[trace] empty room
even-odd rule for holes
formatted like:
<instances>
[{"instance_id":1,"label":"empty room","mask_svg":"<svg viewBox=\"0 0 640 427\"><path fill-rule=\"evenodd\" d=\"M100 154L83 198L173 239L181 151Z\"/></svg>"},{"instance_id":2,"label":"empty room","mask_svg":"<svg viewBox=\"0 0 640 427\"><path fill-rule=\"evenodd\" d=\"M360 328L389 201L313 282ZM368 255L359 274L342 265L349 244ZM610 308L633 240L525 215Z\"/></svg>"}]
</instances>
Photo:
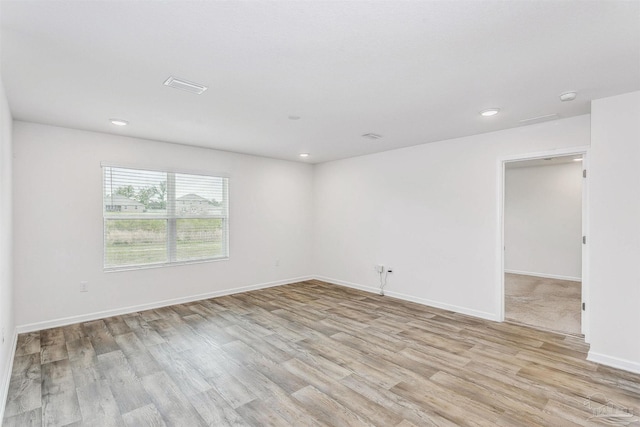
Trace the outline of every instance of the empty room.
<instances>
[{"instance_id":1,"label":"empty room","mask_svg":"<svg viewBox=\"0 0 640 427\"><path fill-rule=\"evenodd\" d=\"M400 426L561 426L640 425L640 41L640 1L394 1L214 1L0 0L0 423L4 426Z\"/></svg>"}]
</instances>

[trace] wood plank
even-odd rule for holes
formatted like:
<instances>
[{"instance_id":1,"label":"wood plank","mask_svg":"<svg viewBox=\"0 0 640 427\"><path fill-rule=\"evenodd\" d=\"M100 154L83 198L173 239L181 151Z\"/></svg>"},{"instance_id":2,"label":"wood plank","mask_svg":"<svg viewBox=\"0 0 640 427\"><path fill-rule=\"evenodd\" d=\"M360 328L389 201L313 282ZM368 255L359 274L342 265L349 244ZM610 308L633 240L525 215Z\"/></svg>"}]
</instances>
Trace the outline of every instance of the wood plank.
<instances>
[{"instance_id":1,"label":"wood plank","mask_svg":"<svg viewBox=\"0 0 640 427\"><path fill-rule=\"evenodd\" d=\"M426 409L420 405L410 401L394 393L376 387L357 374L353 374L341 381L345 385L370 400L401 416L404 421L412 423L419 426L429 425L443 427L455 427L456 424L441 416L435 411Z\"/></svg>"},{"instance_id":2,"label":"wood plank","mask_svg":"<svg viewBox=\"0 0 640 427\"><path fill-rule=\"evenodd\" d=\"M33 333L20 334L18 337L16 349L15 356L22 356L31 354L36 353L40 353L40 332L31 332Z\"/></svg>"},{"instance_id":3,"label":"wood plank","mask_svg":"<svg viewBox=\"0 0 640 427\"><path fill-rule=\"evenodd\" d=\"M146 405L152 402L149 396L142 385L141 381L132 369L122 351L115 351L109 353L98 355L98 368L102 376L109 383L121 414L125 413Z\"/></svg>"},{"instance_id":4,"label":"wood plank","mask_svg":"<svg viewBox=\"0 0 640 427\"><path fill-rule=\"evenodd\" d=\"M287 396L276 396L264 400L264 405L270 408L286 421L288 426L329 427L328 424L314 418L312 414L299 404L293 397Z\"/></svg>"},{"instance_id":5,"label":"wood plank","mask_svg":"<svg viewBox=\"0 0 640 427\"><path fill-rule=\"evenodd\" d=\"M318 370L301 362L296 359L292 359L282 364L288 371L304 380L316 389L331 398L339 402L346 408L363 419L373 424L378 423L382 425L394 425L400 422L402 418L398 415L375 403L365 398L339 382L325 376Z\"/></svg>"},{"instance_id":6,"label":"wood plank","mask_svg":"<svg viewBox=\"0 0 640 427\"><path fill-rule=\"evenodd\" d=\"M290 394L304 387L307 383L289 375L288 371L282 367L281 363L272 360L244 343L239 341L236 341L223 346L224 352L235 360L239 361L253 372L261 374L283 390Z\"/></svg>"},{"instance_id":7,"label":"wood plank","mask_svg":"<svg viewBox=\"0 0 640 427\"><path fill-rule=\"evenodd\" d=\"M290 427L290 424L283 418L270 406L259 400L254 400L237 408L236 410L250 425L259 426Z\"/></svg>"},{"instance_id":8,"label":"wood plank","mask_svg":"<svg viewBox=\"0 0 640 427\"><path fill-rule=\"evenodd\" d=\"M7 417L5 416L2 426L7 427L42 427L42 412L40 408L38 408L25 412L23 412L18 415Z\"/></svg>"},{"instance_id":9,"label":"wood plank","mask_svg":"<svg viewBox=\"0 0 640 427\"><path fill-rule=\"evenodd\" d=\"M158 411L154 404L149 404L124 414L122 416L124 422L127 427L165 427L166 425L161 414Z\"/></svg>"},{"instance_id":10,"label":"wood plank","mask_svg":"<svg viewBox=\"0 0 640 427\"><path fill-rule=\"evenodd\" d=\"M64 328L52 328L40 331L40 345L43 346L59 345L65 343Z\"/></svg>"},{"instance_id":11,"label":"wood plank","mask_svg":"<svg viewBox=\"0 0 640 427\"><path fill-rule=\"evenodd\" d=\"M205 391L211 389L212 387L191 364L168 344L160 344L155 346L149 347L149 351L162 368L165 373L177 384L183 394L187 396Z\"/></svg>"},{"instance_id":12,"label":"wood plank","mask_svg":"<svg viewBox=\"0 0 640 427\"><path fill-rule=\"evenodd\" d=\"M453 422L459 425L493 426L502 414L501 410L476 402L443 387L439 387L426 379L422 384L415 384L401 383L393 387L390 391L403 397L408 400L426 407Z\"/></svg>"},{"instance_id":13,"label":"wood plank","mask_svg":"<svg viewBox=\"0 0 640 427\"><path fill-rule=\"evenodd\" d=\"M211 381L213 388L228 402L231 407L235 409L257 398L256 395L235 377L229 374L225 374Z\"/></svg>"},{"instance_id":14,"label":"wood plank","mask_svg":"<svg viewBox=\"0 0 640 427\"><path fill-rule=\"evenodd\" d=\"M153 400L153 402L168 426L187 426L191 427L206 426L206 424L202 418L171 379L165 372L160 372L145 377L141 380L145 389Z\"/></svg>"},{"instance_id":15,"label":"wood plank","mask_svg":"<svg viewBox=\"0 0 640 427\"><path fill-rule=\"evenodd\" d=\"M110 387L106 381L96 381L85 386L77 388L78 399L83 423L95 426L114 427L119 427L125 425Z\"/></svg>"},{"instance_id":16,"label":"wood plank","mask_svg":"<svg viewBox=\"0 0 640 427\"><path fill-rule=\"evenodd\" d=\"M348 426L346 427L376 426L368 422L352 412L336 401L312 386L308 386L291 395L298 401L313 415L316 420L331 426Z\"/></svg>"},{"instance_id":17,"label":"wood plank","mask_svg":"<svg viewBox=\"0 0 640 427\"><path fill-rule=\"evenodd\" d=\"M65 342L67 343L73 341L86 337L86 335L82 324L72 324L74 325L69 325L62 328Z\"/></svg>"},{"instance_id":18,"label":"wood plank","mask_svg":"<svg viewBox=\"0 0 640 427\"><path fill-rule=\"evenodd\" d=\"M124 320L123 316L117 316L104 319L105 324L111 334L111 335L115 337L119 335L124 334L131 332L131 330Z\"/></svg>"},{"instance_id":19,"label":"wood plank","mask_svg":"<svg viewBox=\"0 0 640 427\"><path fill-rule=\"evenodd\" d=\"M215 389L211 389L204 392L190 396L190 402L198 412L205 422L210 426L235 426L240 427L249 425L223 397Z\"/></svg>"},{"instance_id":20,"label":"wood plank","mask_svg":"<svg viewBox=\"0 0 640 427\"><path fill-rule=\"evenodd\" d=\"M33 410L41 408L42 402L41 366L39 353L33 353L15 357L14 363L9 385L7 400L5 406L5 417L10 417L29 412Z\"/></svg>"},{"instance_id":21,"label":"wood plank","mask_svg":"<svg viewBox=\"0 0 640 427\"><path fill-rule=\"evenodd\" d=\"M86 322L83 326L88 336L97 355L119 350L119 346L116 342L106 326L105 322L102 320L96 320L98 321Z\"/></svg>"},{"instance_id":22,"label":"wood plank","mask_svg":"<svg viewBox=\"0 0 640 427\"><path fill-rule=\"evenodd\" d=\"M69 359L53 362L42 365L42 417L43 425L52 426L65 426L82 419Z\"/></svg>"},{"instance_id":23,"label":"wood plank","mask_svg":"<svg viewBox=\"0 0 640 427\"><path fill-rule=\"evenodd\" d=\"M138 378L142 378L143 377L155 373L160 372L164 369L162 367L157 361L149 352L145 350L145 351L136 352L126 355L126 359Z\"/></svg>"},{"instance_id":24,"label":"wood plank","mask_svg":"<svg viewBox=\"0 0 640 427\"><path fill-rule=\"evenodd\" d=\"M68 358L66 344L63 342L62 344L42 346L41 349L41 363L48 363Z\"/></svg>"},{"instance_id":25,"label":"wood plank","mask_svg":"<svg viewBox=\"0 0 640 427\"><path fill-rule=\"evenodd\" d=\"M131 314L133 315L124 316L124 321L129 327L136 335L146 346L150 346L163 343L166 341L139 315L135 315Z\"/></svg>"}]
</instances>

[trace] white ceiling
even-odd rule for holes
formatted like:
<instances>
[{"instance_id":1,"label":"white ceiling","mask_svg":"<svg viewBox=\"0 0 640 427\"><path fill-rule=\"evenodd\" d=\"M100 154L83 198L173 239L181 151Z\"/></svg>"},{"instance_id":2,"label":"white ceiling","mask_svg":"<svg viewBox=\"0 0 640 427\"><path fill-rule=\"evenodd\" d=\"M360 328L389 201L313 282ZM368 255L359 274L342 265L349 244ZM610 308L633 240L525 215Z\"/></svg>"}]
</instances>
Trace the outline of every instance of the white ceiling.
<instances>
[{"instance_id":1,"label":"white ceiling","mask_svg":"<svg viewBox=\"0 0 640 427\"><path fill-rule=\"evenodd\" d=\"M113 1L1 1L0 6L2 33L2 75L14 119L186 144L299 161L298 152L311 152L307 162L315 163L518 126L520 120L548 114L569 117L590 112L590 100L640 89L640 1L114 1ZM199 96L161 85L171 75L203 84L210 88ZM579 91L576 101L561 103L557 95L570 89ZM502 113L489 119L478 116L479 110L500 106ZM128 119L128 127L116 128L107 121L112 117ZM369 132L384 136L374 141L360 137ZM301 116L300 120L288 120L289 115Z\"/></svg>"}]
</instances>

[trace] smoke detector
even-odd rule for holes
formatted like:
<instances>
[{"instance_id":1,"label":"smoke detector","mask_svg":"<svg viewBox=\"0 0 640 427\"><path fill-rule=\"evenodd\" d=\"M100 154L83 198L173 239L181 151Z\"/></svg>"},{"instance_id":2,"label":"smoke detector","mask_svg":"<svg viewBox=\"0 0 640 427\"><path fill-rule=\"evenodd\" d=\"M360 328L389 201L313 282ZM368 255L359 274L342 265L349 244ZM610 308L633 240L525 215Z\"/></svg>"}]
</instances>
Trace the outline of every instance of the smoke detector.
<instances>
[{"instance_id":1,"label":"smoke detector","mask_svg":"<svg viewBox=\"0 0 640 427\"><path fill-rule=\"evenodd\" d=\"M565 92L559 95L561 101L564 102L571 101L575 100L577 96L577 92L573 91L568 91L570 92Z\"/></svg>"}]
</instances>

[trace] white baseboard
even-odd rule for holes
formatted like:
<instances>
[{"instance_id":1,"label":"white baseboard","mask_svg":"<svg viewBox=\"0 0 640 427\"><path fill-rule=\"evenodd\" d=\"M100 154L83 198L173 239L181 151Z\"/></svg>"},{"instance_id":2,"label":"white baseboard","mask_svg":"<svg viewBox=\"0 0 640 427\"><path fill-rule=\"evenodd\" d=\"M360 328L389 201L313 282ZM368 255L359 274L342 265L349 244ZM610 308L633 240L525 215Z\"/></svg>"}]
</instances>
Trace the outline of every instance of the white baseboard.
<instances>
[{"instance_id":1,"label":"white baseboard","mask_svg":"<svg viewBox=\"0 0 640 427\"><path fill-rule=\"evenodd\" d=\"M493 313L473 309L441 302L422 298L387 290L384 291L385 295L396 298L450 311L471 316L493 321L499 321L498 315ZM349 282L320 276L315 276L315 279L334 284L361 290L373 293L379 294L379 288L372 287Z\"/></svg>"},{"instance_id":2,"label":"white baseboard","mask_svg":"<svg viewBox=\"0 0 640 427\"><path fill-rule=\"evenodd\" d=\"M6 372L6 376L2 380L2 385L0 389L0 425L2 425L2 421L4 417L10 382L17 344L18 333L16 328L14 328L13 341L11 349L9 354L8 367Z\"/></svg>"},{"instance_id":3,"label":"white baseboard","mask_svg":"<svg viewBox=\"0 0 640 427\"><path fill-rule=\"evenodd\" d=\"M322 276L314 276L314 279L332 284L343 286L360 290L373 293L379 293L379 288L372 287L358 284L354 283L326 277Z\"/></svg>"},{"instance_id":4,"label":"white baseboard","mask_svg":"<svg viewBox=\"0 0 640 427\"><path fill-rule=\"evenodd\" d=\"M588 352L587 360L611 367L635 373L640 373L640 363L598 353L591 351Z\"/></svg>"},{"instance_id":5,"label":"white baseboard","mask_svg":"<svg viewBox=\"0 0 640 427\"><path fill-rule=\"evenodd\" d=\"M493 321L499 321L497 314L482 311L466 307L459 306L422 298L412 296L400 293L390 291L386 291L384 294L397 298L418 303L425 305L450 311L471 316Z\"/></svg>"},{"instance_id":6,"label":"white baseboard","mask_svg":"<svg viewBox=\"0 0 640 427\"><path fill-rule=\"evenodd\" d=\"M217 297L250 291L299 282L312 279L311 276L300 277L265 283L229 289L200 294L137 305L74 316L33 323L22 325L16 327L18 333L24 333L36 331L78 323L101 319L114 316L179 304L202 300Z\"/></svg>"},{"instance_id":7,"label":"white baseboard","mask_svg":"<svg viewBox=\"0 0 640 427\"><path fill-rule=\"evenodd\" d=\"M511 270L505 269L505 273L515 274L522 275L554 279L572 281L580 282L583 280L579 277L567 276L551 274L534 272L523 271L515 270Z\"/></svg>"}]
</instances>

